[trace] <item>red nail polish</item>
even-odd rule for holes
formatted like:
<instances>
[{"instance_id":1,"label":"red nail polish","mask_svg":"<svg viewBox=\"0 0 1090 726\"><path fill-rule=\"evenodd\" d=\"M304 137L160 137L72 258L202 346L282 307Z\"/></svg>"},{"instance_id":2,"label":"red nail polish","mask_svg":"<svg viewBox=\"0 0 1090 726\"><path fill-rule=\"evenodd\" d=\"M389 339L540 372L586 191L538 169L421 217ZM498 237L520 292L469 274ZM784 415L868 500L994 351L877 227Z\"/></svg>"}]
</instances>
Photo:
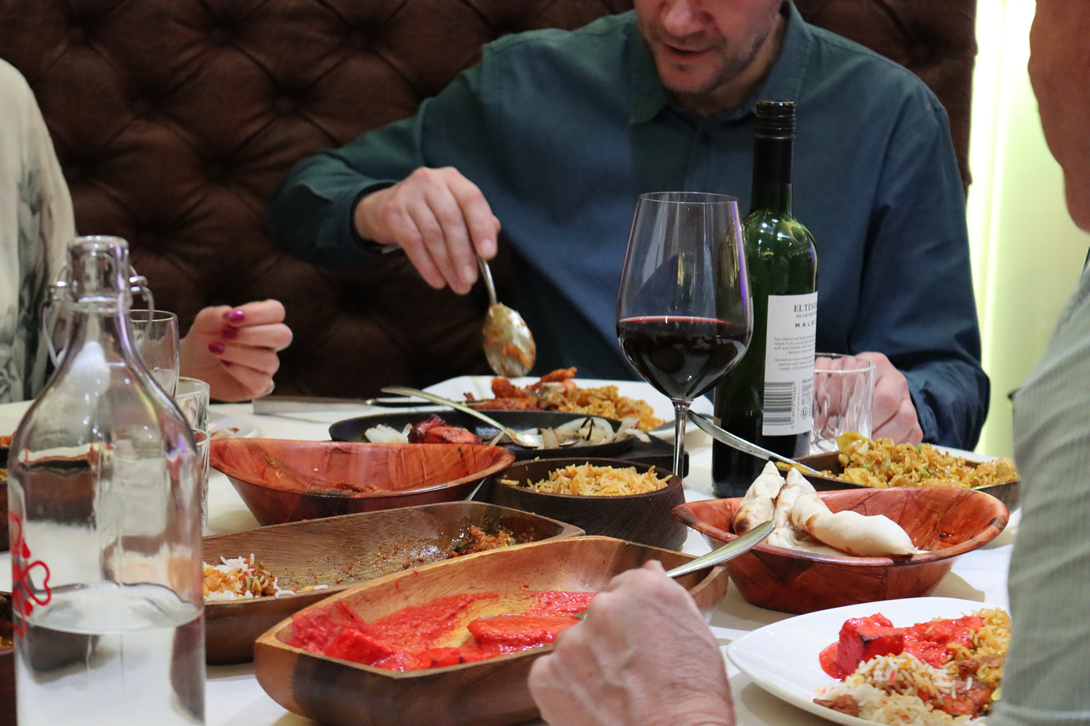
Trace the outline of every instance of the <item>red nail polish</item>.
<instances>
[{"instance_id":1,"label":"red nail polish","mask_svg":"<svg viewBox=\"0 0 1090 726\"><path fill-rule=\"evenodd\" d=\"M208 347L209 351L214 354L219 355L224 352L226 348L225 344L219 341L215 341L210 343Z\"/></svg>"},{"instance_id":2,"label":"red nail polish","mask_svg":"<svg viewBox=\"0 0 1090 726\"><path fill-rule=\"evenodd\" d=\"M231 327L224 327L221 331L220 336L224 338L224 339L233 340L237 338L239 334L238 329Z\"/></svg>"},{"instance_id":3,"label":"red nail polish","mask_svg":"<svg viewBox=\"0 0 1090 726\"><path fill-rule=\"evenodd\" d=\"M229 322L236 323L243 321L245 317L244 311L239 309L235 309L230 311L227 315L227 319Z\"/></svg>"}]
</instances>

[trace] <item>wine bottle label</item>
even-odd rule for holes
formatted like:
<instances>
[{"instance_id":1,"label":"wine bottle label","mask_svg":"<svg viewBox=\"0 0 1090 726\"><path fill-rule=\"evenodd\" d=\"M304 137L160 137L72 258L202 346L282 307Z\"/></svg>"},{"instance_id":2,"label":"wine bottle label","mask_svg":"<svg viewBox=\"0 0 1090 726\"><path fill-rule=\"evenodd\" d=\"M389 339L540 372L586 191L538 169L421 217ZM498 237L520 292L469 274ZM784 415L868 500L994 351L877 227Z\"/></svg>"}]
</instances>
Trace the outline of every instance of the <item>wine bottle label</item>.
<instances>
[{"instance_id":1,"label":"wine bottle label","mask_svg":"<svg viewBox=\"0 0 1090 726\"><path fill-rule=\"evenodd\" d=\"M769 295L768 305L762 435L775 436L802 434L811 430L813 417L813 391L816 336L817 292L798 295Z\"/></svg>"}]
</instances>

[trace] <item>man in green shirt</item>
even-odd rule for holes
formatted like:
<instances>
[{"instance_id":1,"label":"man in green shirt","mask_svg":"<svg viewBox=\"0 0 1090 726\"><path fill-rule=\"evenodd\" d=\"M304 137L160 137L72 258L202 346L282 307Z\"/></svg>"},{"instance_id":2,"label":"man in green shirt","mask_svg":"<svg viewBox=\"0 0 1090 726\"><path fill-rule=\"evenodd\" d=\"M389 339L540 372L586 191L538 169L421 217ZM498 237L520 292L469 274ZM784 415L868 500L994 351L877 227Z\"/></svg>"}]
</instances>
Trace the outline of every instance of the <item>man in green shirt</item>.
<instances>
[{"instance_id":1,"label":"man in green shirt","mask_svg":"<svg viewBox=\"0 0 1090 726\"><path fill-rule=\"evenodd\" d=\"M961 184L943 107L914 73L848 40L805 23L793 5L775 0L636 0L634 12L603 18L575 32L541 31L505 37L484 48L482 61L421 106L417 115L364 135L341 149L315 155L292 170L271 202L273 233L286 250L316 263L335 266L363 263L382 245L402 248L429 284L465 293L476 278L474 256L492 257L501 227L515 254L518 282L509 304L523 314L538 343L538 372L574 365L587 378L633 378L615 338L616 296L635 200L643 191L692 190L732 194L748 209L753 145L753 110L758 99L792 100L798 109L793 211L817 239L819 265L818 350L869 356L879 367L874 409L875 434L909 442L928 441L972 449L987 412L988 381L982 370Z\"/></svg>"}]
</instances>

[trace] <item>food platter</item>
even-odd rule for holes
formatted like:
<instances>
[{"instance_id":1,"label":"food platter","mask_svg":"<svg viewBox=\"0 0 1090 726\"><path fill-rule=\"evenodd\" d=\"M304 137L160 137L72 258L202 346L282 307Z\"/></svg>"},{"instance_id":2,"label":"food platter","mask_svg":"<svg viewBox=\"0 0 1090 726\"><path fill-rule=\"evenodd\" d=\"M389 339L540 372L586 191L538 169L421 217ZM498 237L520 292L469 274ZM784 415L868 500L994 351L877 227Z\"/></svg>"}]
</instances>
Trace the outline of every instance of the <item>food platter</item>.
<instances>
[{"instance_id":1,"label":"food platter","mask_svg":"<svg viewBox=\"0 0 1090 726\"><path fill-rule=\"evenodd\" d=\"M500 527L522 544L580 535L581 528L529 513L478 502L452 502L309 520L208 537L203 540L204 562L218 565L220 558L253 557L273 573L283 588L298 590L297 594L205 602L206 658L209 664L228 664L251 661L254 642L261 633L295 612L359 583L443 559L441 554L463 538L471 524L490 534Z\"/></svg>"},{"instance_id":2,"label":"food platter","mask_svg":"<svg viewBox=\"0 0 1090 726\"><path fill-rule=\"evenodd\" d=\"M834 476L843 471L837 452L826 453L800 457L799 462L819 471L830 472L833 476L823 476L807 474L802 475L819 491L830 491L868 488L861 485L838 479ZM1000 500L1012 512L1018 507L1020 500L1020 483L1017 479L1012 481L975 487L974 490L986 493ZM943 449L948 453L965 458L968 464L974 466L982 462L981 458L967 452ZM974 458L966 458L964 454L969 454Z\"/></svg>"},{"instance_id":3,"label":"food platter","mask_svg":"<svg viewBox=\"0 0 1090 726\"><path fill-rule=\"evenodd\" d=\"M813 702L819 688L834 685L837 681L822 670L818 658L820 651L837 640L840 629L846 619L882 613L898 628L933 618L954 618L973 611L997 606L963 599L926 597L857 604L800 615L755 630L731 642L726 651L728 659L756 684L778 698L825 719L849 726L873 726L872 722L823 707Z\"/></svg>"},{"instance_id":4,"label":"food platter","mask_svg":"<svg viewBox=\"0 0 1090 726\"><path fill-rule=\"evenodd\" d=\"M255 675L270 696L290 711L332 726L403 726L407 724L444 724L448 726L498 726L525 722L539 714L527 687L527 675L534 660L550 650L551 646L516 652L484 660L422 670L392 671L336 658L290 645L294 624L285 620L261 636L255 648ZM487 594L496 614L509 611L505 604L530 592L561 591L600 592L615 575L655 558L668 568L690 561L692 556L605 537L569 537L471 555L376 579L356 586L308 608L308 612L345 606L369 623L409 606L420 605L442 596L460 594ZM703 613L709 614L727 592L726 569L716 566L677 578Z\"/></svg>"},{"instance_id":5,"label":"food platter","mask_svg":"<svg viewBox=\"0 0 1090 726\"><path fill-rule=\"evenodd\" d=\"M467 429L486 442L492 439L498 433L495 428L468 414L450 409L434 409L427 411L409 411L368 415L340 421L330 426L329 433L333 441L366 442L365 431L382 424L400 431L406 424L414 425L423 421L433 414L437 414L450 425ZM634 438L624 438L610 443L555 449L529 449L510 443L500 445L512 451L518 460L538 458L566 457L574 454L599 457L611 457L628 451L632 446ZM570 421L587 418L583 414L548 411L487 411L489 416L518 432L557 427ZM615 431L620 425L619 421L607 419Z\"/></svg>"},{"instance_id":6,"label":"food platter","mask_svg":"<svg viewBox=\"0 0 1090 726\"><path fill-rule=\"evenodd\" d=\"M582 388L592 388L608 386L616 386L621 396L646 401L653 408L655 416L667 422L654 431L656 435L668 436L672 441L673 433L674 409L671 400L643 381L575 378L573 383ZM487 399L492 397L492 376L460 376L429 386L425 390L458 401L465 400L466 394L471 394L477 399ZM691 409L697 412L712 415L713 411L712 401L703 396L693 401ZM540 379L532 377L510 379L514 385L521 387L535 383Z\"/></svg>"}]
</instances>

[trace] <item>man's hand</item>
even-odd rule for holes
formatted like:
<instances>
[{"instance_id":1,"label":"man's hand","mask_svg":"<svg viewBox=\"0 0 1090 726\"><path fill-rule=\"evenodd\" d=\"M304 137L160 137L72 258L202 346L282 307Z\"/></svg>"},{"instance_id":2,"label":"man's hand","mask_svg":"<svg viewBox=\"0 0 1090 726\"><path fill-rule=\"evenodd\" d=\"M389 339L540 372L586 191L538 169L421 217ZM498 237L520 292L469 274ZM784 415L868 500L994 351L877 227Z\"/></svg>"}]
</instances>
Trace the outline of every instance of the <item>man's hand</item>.
<instances>
[{"instance_id":1,"label":"man's hand","mask_svg":"<svg viewBox=\"0 0 1090 726\"><path fill-rule=\"evenodd\" d=\"M274 299L260 302L253 302L234 308L228 306L208 307L201 310L180 345L181 375L202 379L210 384L211 398L223 401L244 401L271 392L272 378L279 366L278 352L290 344L293 334L283 322L285 314L283 305Z\"/></svg>"},{"instance_id":2,"label":"man's hand","mask_svg":"<svg viewBox=\"0 0 1090 726\"><path fill-rule=\"evenodd\" d=\"M359 235L380 244L400 246L428 284L437 289L447 285L456 293L466 294L477 278L476 255L490 259L496 254L496 238L501 226L480 190L454 168L447 167L438 169L420 168L398 184L365 196L354 210L354 224Z\"/></svg>"},{"instance_id":3,"label":"man's hand","mask_svg":"<svg viewBox=\"0 0 1090 726\"><path fill-rule=\"evenodd\" d=\"M872 412L872 438L885 437L892 439L896 443L919 444L922 440L923 436L917 413L912 402L906 378L889 360L884 354L876 352L863 352L856 356L876 363L877 373Z\"/></svg>"},{"instance_id":4,"label":"man's hand","mask_svg":"<svg viewBox=\"0 0 1090 726\"><path fill-rule=\"evenodd\" d=\"M665 575L660 562L650 561L642 568L620 574L591 602L584 621L562 632L556 639L554 652L535 661L529 677L529 687L543 718L552 726L732 726L735 722L732 698L725 665L717 643L686 590Z\"/></svg>"}]
</instances>

